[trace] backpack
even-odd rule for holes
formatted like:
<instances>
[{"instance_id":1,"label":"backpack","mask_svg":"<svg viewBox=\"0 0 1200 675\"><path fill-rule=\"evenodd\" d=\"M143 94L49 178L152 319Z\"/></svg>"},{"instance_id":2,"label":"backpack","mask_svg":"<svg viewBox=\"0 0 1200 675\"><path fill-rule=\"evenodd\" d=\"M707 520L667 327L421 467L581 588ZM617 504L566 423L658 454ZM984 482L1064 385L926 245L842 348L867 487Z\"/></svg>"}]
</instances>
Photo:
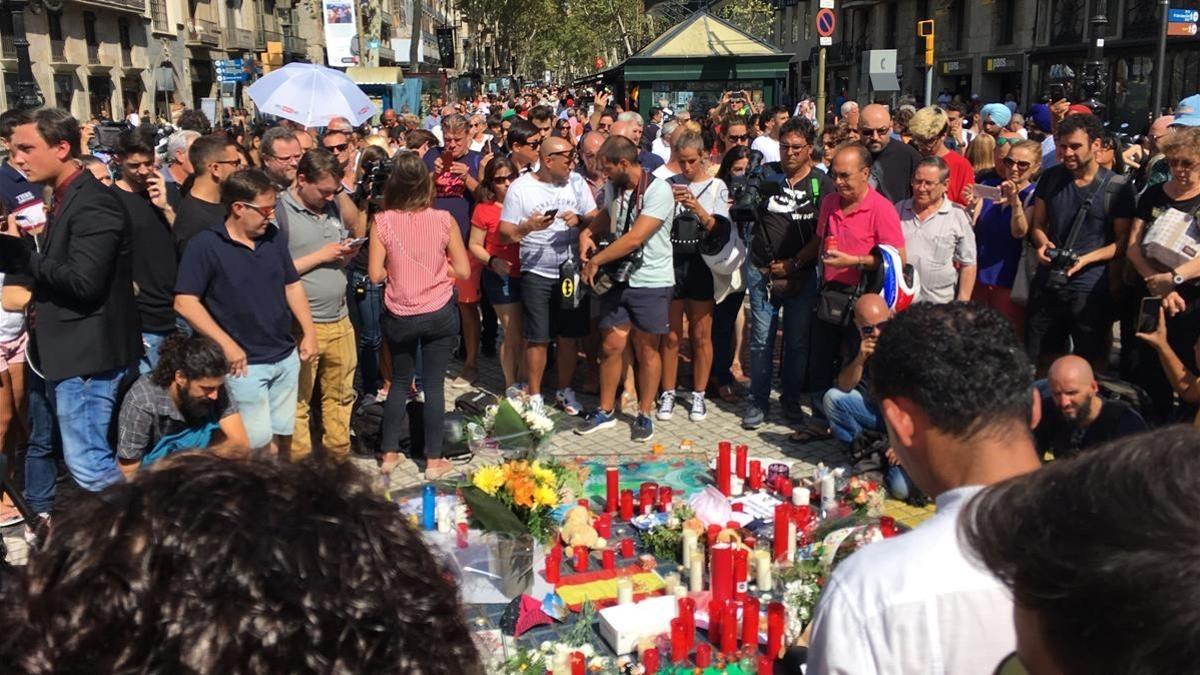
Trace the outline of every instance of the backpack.
<instances>
[{"instance_id":1,"label":"backpack","mask_svg":"<svg viewBox=\"0 0 1200 675\"><path fill-rule=\"evenodd\" d=\"M1099 394L1103 400L1120 401L1128 405L1145 420L1152 419L1153 404L1151 398L1144 389L1137 385L1120 379L1098 374L1096 378L1099 388Z\"/></svg>"}]
</instances>

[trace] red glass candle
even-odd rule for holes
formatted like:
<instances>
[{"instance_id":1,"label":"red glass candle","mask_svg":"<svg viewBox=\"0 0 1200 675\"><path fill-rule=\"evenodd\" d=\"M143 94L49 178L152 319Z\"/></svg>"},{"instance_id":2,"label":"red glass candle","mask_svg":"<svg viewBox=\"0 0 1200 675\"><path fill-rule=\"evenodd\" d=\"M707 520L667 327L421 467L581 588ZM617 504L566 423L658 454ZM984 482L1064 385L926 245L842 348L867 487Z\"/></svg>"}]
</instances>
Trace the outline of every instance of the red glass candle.
<instances>
[{"instance_id":1,"label":"red glass candle","mask_svg":"<svg viewBox=\"0 0 1200 675\"><path fill-rule=\"evenodd\" d=\"M607 571L611 571L615 570L616 551L610 548L611 549L605 549L602 554L602 559L603 569Z\"/></svg>"},{"instance_id":2,"label":"red glass candle","mask_svg":"<svg viewBox=\"0 0 1200 675\"><path fill-rule=\"evenodd\" d=\"M623 558L630 558L634 556L634 547L633 540L629 538L621 540L620 547L620 553Z\"/></svg>"},{"instance_id":3,"label":"red glass candle","mask_svg":"<svg viewBox=\"0 0 1200 675\"><path fill-rule=\"evenodd\" d=\"M577 505L586 508L590 508L589 500L585 498L577 499Z\"/></svg>"},{"instance_id":4,"label":"red glass candle","mask_svg":"<svg viewBox=\"0 0 1200 675\"><path fill-rule=\"evenodd\" d=\"M731 496L731 445L729 441L721 441L718 446L718 454L716 470L716 478L717 486L723 495L727 496Z\"/></svg>"},{"instance_id":5,"label":"red glass candle","mask_svg":"<svg viewBox=\"0 0 1200 675\"><path fill-rule=\"evenodd\" d=\"M681 664L685 662L687 658L689 645L685 633L687 626L685 621L681 616L670 620L671 663L676 664Z\"/></svg>"},{"instance_id":6,"label":"red glass candle","mask_svg":"<svg viewBox=\"0 0 1200 675\"><path fill-rule=\"evenodd\" d=\"M725 607L726 601L711 599L708 605L708 625L707 630L709 642L715 645L720 646L721 623L725 617Z\"/></svg>"},{"instance_id":7,"label":"red glass candle","mask_svg":"<svg viewBox=\"0 0 1200 675\"><path fill-rule=\"evenodd\" d=\"M706 643L701 643L696 646L695 665L699 668L706 668L711 665L712 655L712 647Z\"/></svg>"},{"instance_id":8,"label":"red glass candle","mask_svg":"<svg viewBox=\"0 0 1200 675\"><path fill-rule=\"evenodd\" d=\"M759 490L762 488L763 474L760 460L749 460L748 469L747 485L750 490Z\"/></svg>"},{"instance_id":9,"label":"red glass candle","mask_svg":"<svg viewBox=\"0 0 1200 675\"><path fill-rule=\"evenodd\" d=\"M743 540L743 544L747 547L752 550L756 547L757 539L751 535L747 535Z\"/></svg>"},{"instance_id":10,"label":"red glass candle","mask_svg":"<svg viewBox=\"0 0 1200 675\"><path fill-rule=\"evenodd\" d=\"M767 615L768 625L767 654L772 660L777 659L782 648L785 617L785 608L782 602L774 601L768 604Z\"/></svg>"},{"instance_id":11,"label":"red glass candle","mask_svg":"<svg viewBox=\"0 0 1200 675\"><path fill-rule=\"evenodd\" d=\"M731 504L731 510L736 513L744 513L744 504L740 502Z\"/></svg>"},{"instance_id":12,"label":"red glass candle","mask_svg":"<svg viewBox=\"0 0 1200 675\"><path fill-rule=\"evenodd\" d=\"M641 659L645 675L655 675L658 671L660 664L660 655L659 650L655 647L650 647L643 652Z\"/></svg>"},{"instance_id":13,"label":"red glass candle","mask_svg":"<svg viewBox=\"0 0 1200 675\"><path fill-rule=\"evenodd\" d=\"M740 548L734 551L733 562L733 595L734 599L739 601L743 600L746 596L748 585L747 579L749 550Z\"/></svg>"},{"instance_id":14,"label":"red glass candle","mask_svg":"<svg viewBox=\"0 0 1200 675\"><path fill-rule=\"evenodd\" d=\"M743 602L742 607L742 642L744 646L751 649L756 652L758 643L759 610L760 606L758 599L752 596L748 596Z\"/></svg>"},{"instance_id":15,"label":"red glass candle","mask_svg":"<svg viewBox=\"0 0 1200 675\"><path fill-rule=\"evenodd\" d=\"M606 513L597 517L594 522L594 526L597 531L598 536L605 538L610 538L612 535L612 513Z\"/></svg>"},{"instance_id":16,"label":"red glass candle","mask_svg":"<svg viewBox=\"0 0 1200 675\"><path fill-rule=\"evenodd\" d=\"M586 661L584 654L578 651L570 653L569 662L571 671L571 675L585 675Z\"/></svg>"},{"instance_id":17,"label":"red glass candle","mask_svg":"<svg viewBox=\"0 0 1200 675\"><path fill-rule=\"evenodd\" d=\"M788 552L788 523L791 516L790 513L791 506L785 503L775 506L774 520L773 558L775 562L782 562L787 558Z\"/></svg>"},{"instance_id":18,"label":"red glass candle","mask_svg":"<svg viewBox=\"0 0 1200 675\"><path fill-rule=\"evenodd\" d=\"M880 519L880 530L883 537L888 538L895 536L897 533L895 519L890 516L882 516Z\"/></svg>"},{"instance_id":19,"label":"red glass candle","mask_svg":"<svg viewBox=\"0 0 1200 675\"><path fill-rule=\"evenodd\" d=\"M747 478L748 472L748 446L744 444L738 444L735 449L735 459L736 475L743 480Z\"/></svg>"},{"instance_id":20,"label":"red glass candle","mask_svg":"<svg viewBox=\"0 0 1200 675\"><path fill-rule=\"evenodd\" d=\"M658 489L659 512L665 512L670 512L672 508L673 492L672 488L667 486L663 486Z\"/></svg>"},{"instance_id":21,"label":"red glass candle","mask_svg":"<svg viewBox=\"0 0 1200 675\"><path fill-rule=\"evenodd\" d=\"M469 524L466 522L458 522L456 530L456 541L458 549L464 549L468 548L468 540Z\"/></svg>"},{"instance_id":22,"label":"red glass candle","mask_svg":"<svg viewBox=\"0 0 1200 675\"><path fill-rule=\"evenodd\" d=\"M711 551L711 558L710 581L712 600L717 604L729 600L733 597L733 547L729 544L716 544Z\"/></svg>"},{"instance_id":23,"label":"red glass candle","mask_svg":"<svg viewBox=\"0 0 1200 675\"><path fill-rule=\"evenodd\" d=\"M726 602L725 609L720 628L720 638L721 652L728 657L734 656L738 649L738 637L737 604L733 602Z\"/></svg>"},{"instance_id":24,"label":"red glass candle","mask_svg":"<svg viewBox=\"0 0 1200 675\"><path fill-rule=\"evenodd\" d=\"M694 643L695 631L695 600L689 597L682 597L677 600L677 610L678 616L684 622L685 656L690 652Z\"/></svg>"},{"instance_id":25,"label":"red glass candle","mask_svg":"<svg viewBox=\"0 0 1200 675\"><path fill-rule=\"evenodd\" d=\"M790 479L781 479L778 484L780 495L783 500L790 502L792 495L794 486Z\"/></svg>"},{"instance_id":26,"label":"red glass candle","mask_svg":"<svg viewBox=\"0 0 1200 675\"><path fill-rule=\"evenodd\" d=\"M633 494L633 489L625 489L620 492L620 518L624 521L631 521L634 515Z\"/></svg>"},{"instance_id":27,"label":"red glass candle","mask_svg":"<svg viewBox=\"0 0 1200 675\"><path fill-rule=\"evenodd\" d=\"M811 527L815 516L812 507L808 505L791 506L792 519L796 525L796 529L798 544L804 544L808 543L808 531Z\"/></svg>"},{"instance_id":28,"label":"red glass candle","mask_svg":"<svg viewBox=\"0 0 1200 675\"><path fill-rule=\"evenodd\" d=\"M765 655L759 655L757 661L757 675L773 675L774 665L774 660L772 657Z\"/></svg>"},{"instance_id":29,"label":"red glass candle","mask_svg":"<svg viewBox=\"0 0 1200 675\"><path fill-rule=\"evenodd\" d=\"M721 526L714 524L708 527L706 532L707 536L707 546L710 548L716 544L717 537L721 530Z\"/></svg>"},{"instance_id":30,"label":"red glass candle","mask_svg":"<svg viewBox=\"0 0 1200 675\"><path fill-rule=\"evenodd\" d=\"M617 467L607 467L606 472L606 502L605 509L606 513L613 513L618 510L619 498L619 471Z\"/></svg>"},{"instance_id":31,"label":"red glass candle","mask_svg":"<svg viewBox=\"0 0 1200 675\"><path fill-rule=\"evenodd\" d=\"M587 571L588 565L589 550L585 547L581 546L576 546L574 549L574 557L575 555L574 568L575 572L579 573Z\"/></svg>"},{"instance_id":32,"label":"red glass candle","mask_svg":"<svg viewBox=\"0 0 1200 675\"><path fill-rule=\"evenodd\" d=\"M560 580L560 575L562 559L562 549L556 546L545 557L545 567L546 565L545 575L548 582L552 584L558 584Z\"/></svg>"}]
</instances>

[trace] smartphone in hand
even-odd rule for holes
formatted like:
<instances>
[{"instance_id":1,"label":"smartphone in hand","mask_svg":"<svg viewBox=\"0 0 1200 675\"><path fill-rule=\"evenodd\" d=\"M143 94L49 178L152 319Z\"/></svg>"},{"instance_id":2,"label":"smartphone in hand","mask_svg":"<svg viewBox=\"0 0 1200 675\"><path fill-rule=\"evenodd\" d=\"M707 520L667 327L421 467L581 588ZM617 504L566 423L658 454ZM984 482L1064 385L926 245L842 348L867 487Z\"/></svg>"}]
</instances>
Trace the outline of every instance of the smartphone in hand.
<instances>
[{"instance_id":1,"label":"smartphone in hand","mask_svg":"<svg viewBox=\"0 0 1200 675\"><path fill-rule=\"evenodd\" d=\"M553 220L557 217L558 209L551 209L542 214L542 217L551 218L549 219Z\"/></svg>"},{"instance_id":2,"label":"smartphone in hand","mask_svg":"<svg viewBox=\"0 0 1200 675\"><path fill-rule=\"evenodd\" d=\"M1162 306L1162 297L1145 297L1141 301L1138 318L1137 327L1137 333L1155 333L1158 327L1159 312Z\"/></svg>"}]
</instances>

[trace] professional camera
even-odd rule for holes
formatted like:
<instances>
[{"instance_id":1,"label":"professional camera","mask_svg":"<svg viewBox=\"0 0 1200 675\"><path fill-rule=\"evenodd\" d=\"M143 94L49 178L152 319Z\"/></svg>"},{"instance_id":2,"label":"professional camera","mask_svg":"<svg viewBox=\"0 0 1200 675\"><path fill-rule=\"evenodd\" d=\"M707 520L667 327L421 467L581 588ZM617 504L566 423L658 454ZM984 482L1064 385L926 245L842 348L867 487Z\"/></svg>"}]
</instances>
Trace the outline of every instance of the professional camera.
<instances>
[{"instance_id":1,"label":"professional camera","mask_svg":"<svg viewBox=\"0 0 1200 675\"><path fill-rule=\"evenodd\" d=\"M626 284L632 275L641 265L643 261L642 249L640 247L624 257L601 266L593 281L593 288L597 294L602 295L618 284ZM597 255L618 239L617 235L610 233L601 236L596 242L596 248L592 255Z\"/></svg>"},{"instance_id":2,"label":"professional camera","mask_svg":"<svg viewBox=\"0 0 1200 675\"><path fill-rule=\"evenodd\" d=\"M747 170L744 175L731 178L729 187L732 204L730 208L730 218L735 222L749 222L755 220L758 206L763 198L773 195L776 186L768 181L763 181L764 171L762 166L763 154L757 150L753 150L749 153Z\"/></svg>"},{"instance_id":3,"label":"professional camera","mask_svg":"<svg viewBox=\"0 0 1200 675\"><path fill-rule=\"evenodd\" d=\"M94 155L98 154L111 155L115 154L120 135L125 131L134 127L126 122L104 121L95 125L94 134L89 144L89 152Z\"/></svg>"},{"instance_id":4,"label":"professional camera","mask_svg":"<svg viewBox=\"0 0 1200 675\"><path fill-rule=\"evenodd\" d=\"M358 199L367 198L372 201L376 201L382 198L385 185L394 167L392 159L381 159L364 162L363 167L363 173L358 183L355 196Z\"/></svg>"},{"instance_id":5,"label":"professional camera","mask_svg":"<svg viewBox=\"0 0 1200 675\"><path fill-rule=\"evenodd\" d=\"M1050 261L1050 270L1046 285L1049 290L1059 290L1065 288L1069 282L1068 271L1074 267L1079 260L1079 254L1070 249L1060 248L1048 248L1045 254Z\"/></svg>"}]
</instances>

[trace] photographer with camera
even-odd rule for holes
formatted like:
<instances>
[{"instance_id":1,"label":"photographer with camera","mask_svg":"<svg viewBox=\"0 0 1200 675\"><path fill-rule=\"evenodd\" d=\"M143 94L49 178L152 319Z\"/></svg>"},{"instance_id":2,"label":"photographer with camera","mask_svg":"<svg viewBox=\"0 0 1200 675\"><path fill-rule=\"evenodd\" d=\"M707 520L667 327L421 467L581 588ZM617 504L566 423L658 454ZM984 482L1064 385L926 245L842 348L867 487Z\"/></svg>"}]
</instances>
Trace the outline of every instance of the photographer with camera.
<instances>
[{"instance_id":1,"label":"photographer with camera","mask_svg":"<svg viewBox=\"0 0 1200 675\"><path fill-rule=\"evenodd\" d=\"M1040 265L1031 286L1026 329L1027 347L1031 358L1042 370L1052 359L1066 352L1066 340L1070 336L1076 353L1097 368L1103 368L1107 350L1106 334L1112 322L1106 263L1118 254L1118 242L1125 241L1134 211L1134 195L1130 185L1096 163L1094 156L1100 145L1103 128L1094 115L1072 114L1057 125L1055 136L1060 164L1044 171L1035 189L1031 236Z\"/></svg>"},{"instance_id":2,"label":"photographer with camera","mask_svg":"<svg viewBox=\"0 0 1200 675\"><path fill-rule=\"evenodd\" d=\"M597 158L610 181L600 202L608 207L593 216L589 230L580 234L580 252L585 264L580 278L600 295L600 326L602 338L600 405L575 432L583 435L615 426L615 397L625 369L624 353L631 334L638 364L637 377L639 412L631 431L632 441L644 442L653 438L652 412L662 370L660 342L669 329L669 309L675 283L671 235L676 203L671 187L644 170L638 162L638 149L629 139L613 135L601 147ZM597 246L592 237L612 234Z\"/></svg>"},{"instance_id":3,"label":"photographer with camera","mask_svg":"<svg viewBox=\"0 0 1200 675\"><path fill-rule=\"evenodd\" d=\"M371 397L378 401L386 398L387 386L380 387L381 380L386 381L389 373L380 371L380 351L383 341L381 325L383 306L383 284L373 282L368 275L368 247L363 246L349 264L349 315L357 336L359 377L364 399ZM363 149L353 198L366 218L366 228L363 236L369 237L375 218L380 211L386 183L394 165L386 149L369 145Z\"/></svg>"},{"instance_id":4,"label":"photographer with camera","mask_svg":"<svg viewBox=\"0 0 1200 675\"><path fill-rule=\"evenodd\" d=\"M755 204L749 239L750 264L747 268L747 282L750 298L750 404L742 419L743 428L753 429L763 424L769 406L775 338L781 309L783 313L782 407L786 416L793 421L802 421L801 397L805 390L810 353L811 322L817 294L815 266L819 245L815 233L821 201L835 192L834 184L826 174L812 165L812 153L817 136L815 126L805 118L792 118L783 123L779 131L779 148L783 162L766 166L764 179L771 187L761 191ZM735 203L735 216L740 216L740 210Z\"/></svg>"}]
</instances>

